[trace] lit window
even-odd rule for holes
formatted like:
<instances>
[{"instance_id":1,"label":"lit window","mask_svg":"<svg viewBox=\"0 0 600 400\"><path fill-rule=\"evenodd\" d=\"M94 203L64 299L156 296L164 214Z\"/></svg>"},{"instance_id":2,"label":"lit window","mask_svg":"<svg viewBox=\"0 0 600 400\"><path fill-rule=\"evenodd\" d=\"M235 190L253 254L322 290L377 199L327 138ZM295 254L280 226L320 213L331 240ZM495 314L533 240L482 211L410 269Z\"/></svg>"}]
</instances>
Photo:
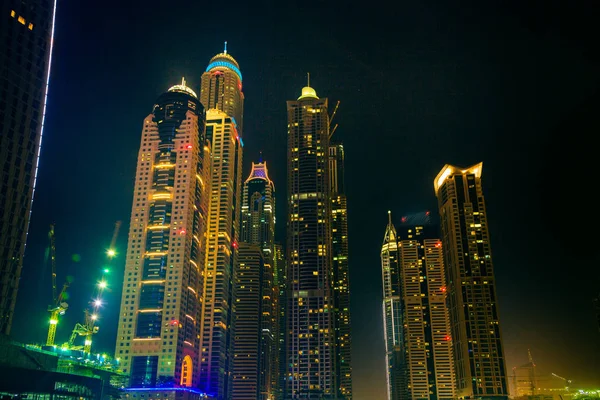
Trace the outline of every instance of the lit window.
<instances>
[{"instance_id":1,"label":"lit window","mask_svg":"<svg viewBox=\"0 0 600 400\"><path fill-rule=\"evenodd\" d=\"M28 28L29 30L33 30L33 26L35 26L31 23L29 23Z\"/></svg>"},{"instance_id":2,"label":"lit window","mask_svg":"<svg viewBox=\"0 0 600 400\"><path fill-rule=\"evenodd\" d=\"M16 16L16 12L13 10L11 10L11 17L15 18L14 17Z\"/></svg>"},{"instance_id":3,"label":"lit window","mask_svg":"<svg viewBox=\"0 0 600 400\"><path fill-rule=\"evenodd\" d=\"M18 22L24 25L25 25L26 22L25 19L21 16L18 17Z\"/></svg>"}]
</instances>

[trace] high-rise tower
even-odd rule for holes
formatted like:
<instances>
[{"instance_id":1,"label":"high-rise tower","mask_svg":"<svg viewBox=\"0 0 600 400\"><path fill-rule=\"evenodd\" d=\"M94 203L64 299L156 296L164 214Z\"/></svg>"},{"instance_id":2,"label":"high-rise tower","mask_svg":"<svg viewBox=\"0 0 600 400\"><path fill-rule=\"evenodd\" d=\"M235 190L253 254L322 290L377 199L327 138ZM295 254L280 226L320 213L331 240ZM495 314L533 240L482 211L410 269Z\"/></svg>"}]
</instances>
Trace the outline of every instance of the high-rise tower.
<instances>
[{"instance_id":1,"label":"high-rise tower","mask_svg":"<svg viewBox=\"0 0 600 400\"><path fill-rule=\"evenodd\" d=\"M472 399L508 399L508 389L504 354L499 323L498 308L487 216L481 182L482 162L467 168L445 165L433 182L439 206L447 281L447 290L455 363L458 397Z\"/></svg>"},{"instance_id":2,"label":"high-rise tower","mask_svg":"<svg viewBox=\"0 0 600 400\"><path fill-rule=\"evenodd\" d=\"M0 2L0 116L0 334L9 334L12 322L28 229L41 147L50 72L56 5L56 0L32 0L27 2L7 1Z\"/></svg>"},{"instance_id":3,"label":"high-rise tower","mask_svg":"<svg viewBox=\"0 0 600 400\"><path fill-rule=\"evenodd\" d=\"M205 71L202 75L202 80L200 96L200 100L206 109L216 109L224 112L232 118L236 125L239 134L242 135L243 127L243 115L244 95L242 91L242 75L237 62L227 51L227 42L225 42L224 52L214 56L210 61Z\"/></svg>"},{"instance_id":4,"label":"high-rise tower","mask_svg":"<svg viewBox=\"0 0 600 400\"><path fill-rule=\"evenodd\" d=\"M204 295L206 300L203 304L202 319L200 386L202 390L220 400L230 400L233 359L233 341L235 333L233 310L235 297L233 284L238 252L241 192L242 141L233 118L221 110L209 109L206 114L206 135L212 149L211 191L207 235L207 248L204 275Z\"/></svg>"},{"instance_id":5,"label":"high-rise tower","mask_svg":"<svg viewBox=\"0 0 600 400\"><path fill-rule=\"evenodd\" d=\"M275 214L274 183L269 179L266 161L252 164L252 170L243 187L240 254L238 258L238 269L236 275L236 331L234 347L234 361L233 400L248 398L236 394L243 388L254 387L258 389L258 396L254 399L271 400L277 390L278 360L278 304L279 292L275 286L274 241ZM258 274L251 266L258 266L254 249L258 249L261 254L262 262L260 266L261 270ZM254 353L250 352L246 343L255 343L259 346L255 349L259 357L254 357ZM253 290L258 285L259 297Z\"/></svg>"},{"instance_id":6,"label":"high-rise tower","mask_svg":"<svg viewBox=\"0 0 600 400\"><path fill-rule=\"evenodd\" d=\"M329 145L329 167L331 196L332 264L334 299L334 315L336 356L336 379L339 389L339 395L348 400L352 400L352 378L351 345L350 299L348 261L348 234L347 201L344 186L344 149L342 144Z\"/></svg>"},{"instance_id":7,"label":"high-rise tower","mask_svg":"<svg viewBox=\"0 0 600 400\"><path fill-rule=\"evenodd\" d=\"M329 120L327 99L320 99L313 88L307 86L302 89L302 94L296 101L287 101L288 127L288 145L287 149L288 169L288 199L287 240L288 269L287 276L287 363L288 367L287 398L320 398L324 396L337 397L335 362L335 342L333 314L333 291L331 257L331 209L329 171Z\"/></svg>"},{"instance_id":8,"label":"high-rise tower","mask_svg":"<svg viewBox=\"0 0 600 400\"><path fill-rule=\"evenodd\" d=\"M423 212L402 217L402 222L398 227L398 240L400 255L400 283L402 287L403 334L405 353L409 399L455 400L455 385L449 315L446 305L446 286L444 273L443 250L436 226L432 224L429 212Z\"/></svg>"},{"instance_id":9,"label":"high-rise tower","mask_svg":"<svg viewBox=\"0 0 600 400\"><path fill-rule=\"evenodd\" d=\"M407 372L406 368L403 325L402 293L399 246L397 233L391 219L391 212L388 212L389 220L384 236L381 252L381 257L383 288L383 315L385 342L388 400L408 399Z\"/></svg>"},{"instance_id":10,"label":"high-rise tower","mask_svg":"<svg viewBox=\"0 0 600 400\"><path fill-rule=\"evenodd\" d=\"M275 393L274 400L284 400L286 384L287 374L286 353L287 355L286 340L286 319L287 293L286 286L287 282L286 277L287 272L285 250L281 244L275 242L274 249L274 285L278 293L278 326L276 327L277 337L277 358L274 365L278 372L276 375L277 382L273 385Z\"/></svg>"},{"instance_id":11,"label":"high-rise tower","mask_svg":"<svg viewBox=\"0 0 600 400\"><path fill-rule=\"evenodd\" d=\"M130 375L130 388L195 388L199 385L200 312L203 299L202 282L205 246L204 237L208 212L210 153L205 137L205 112L196 95L183 81L181 85L175 85L157 99L152 112L144 121L135 183L116 347L116 357L120 358L123 371Z\"/></svg>"}]
</instances>

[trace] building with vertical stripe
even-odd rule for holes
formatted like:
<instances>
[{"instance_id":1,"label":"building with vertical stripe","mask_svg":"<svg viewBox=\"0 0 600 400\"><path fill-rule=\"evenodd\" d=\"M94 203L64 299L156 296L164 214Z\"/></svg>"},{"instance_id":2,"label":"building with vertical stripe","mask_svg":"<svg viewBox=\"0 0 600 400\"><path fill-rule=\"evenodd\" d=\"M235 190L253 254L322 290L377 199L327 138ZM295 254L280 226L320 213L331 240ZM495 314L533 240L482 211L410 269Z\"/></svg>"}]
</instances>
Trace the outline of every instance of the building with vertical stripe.
<instances>
[{"instance_id":1,"label":"building with vertical stripe","mask_svg":"<svg viewBox=\"0 0 600 400\"><path fill-rule=\"evenodd\" d=\"M26 2L20 1L0 1L0 90L0 334L9 334L12 323L27 236L40 156L51 65L57 0L31 0Z\"/></svg>"}]
</instances>

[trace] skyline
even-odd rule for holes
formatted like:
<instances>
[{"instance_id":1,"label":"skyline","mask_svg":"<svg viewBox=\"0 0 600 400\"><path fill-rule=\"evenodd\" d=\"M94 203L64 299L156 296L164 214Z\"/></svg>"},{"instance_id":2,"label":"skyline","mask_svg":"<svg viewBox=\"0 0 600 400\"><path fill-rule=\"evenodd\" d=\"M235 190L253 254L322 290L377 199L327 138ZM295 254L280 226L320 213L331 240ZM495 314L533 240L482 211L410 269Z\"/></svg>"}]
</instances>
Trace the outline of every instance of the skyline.
<instances>
[{"instance_id":1,"label":"skyline","mask_svg":"<svg viewBox=\"0 0 600 400\"><path fill-rule=\"evenodd\" d=\"M91 253L95 252L96 246L98 249L97 254L102 254L103 249L101 244L104 239L107 243L110 238L110 234L115 220L126 219L127 212L124 213L117 208L128 208L131 203L124 199L131 195L126 195L120 192L119 186L123 187L122 191L124 192L130 189L131 181L130 177L133 174L120 171L118 171L119 167L103 179L99 181L110 188L106 191L112 195L117 195L122 199L123 205L118 205L116 210L112 211L107 211L103 216L103 222L98 223L99 219L95 223L81 221L91 221L95 219L91 217L83 215L81 212L75 212L73 216L74 223L65 222L66 218L63 217L62 221L65 221L61 223L60 212L65 213L69 203L74 200L67 199L65 204L59 206L61 207L56 209L52 212L46 212L45 215L41 215L39 210L46 206L46 204L36 204L37 201L45 201L50 204L54 204L50 198L51 186L56 187L56 179L50 179L49 170L44 171L44 164L47 166L53 162L56 162L60 156L61 151L57 151L62 145L54 141L50 135L51 139L47 139L49 143L46 148L42 152L42 161L40 173L40 178L38 182L40 186L40 191L45 190L45 195L41 193L36 194L43 199L36 198L36 202L34 202L33 219L36 220L32 226L32 230L30 235L32 238L33 243L37 243L37 251L33 254L32 246L35 250L36 245L28 245L28 254L26 260L26 265L30 272L33 266L32 260L37 256L38 260L43 257L43 248L44 240L40 240L40 237L44 235L47 231L44 219L49 220L57 219L57 243L58 241L57 250L59 259L62 259L61 264L64 267L65 260L69 258L71 253L81 253L85 256L82 257L82 264L90 265L94 264ZM377 287L372 288L367 291L363 289L365 288L357 289L356 281L362 282L361 278L357 278L357 276L362 277L360 270L357 268L365 268L369 267L372 269L377 269L378 265L378 258L372 256L373 250L377 253L377 249L378 245L373 246L367 241L361 241L359 245L355 242L360 240L363 236L358 232L362 229L360 220L364 224L364 217L360 215L360 210L365 203L361 201L361 196L355 196L361 188L361 184L354 183L354 180L359 181L365 177L365 175L360 173L354 175L362 166L360 161L361 157L368 157L368 155L361 154L361 148L362 142L357 141L352 135L353 131L357 137L361 130L353 127L351 112L345 110L352 110L352 105L350 97L347 92L344 96L344 90L331 90L331 88L327 88L327 80L331 80L333 85L337 85L333 78L329 79L323 79L323 72L320 76L317 68L293 68L298 71L296 77L287 79L285 85L294 86L294 90L292 90L287 97L292 98L303 84L304 82L302 70L309 69L312 73L312 83L319 93L324 93L333 100L337 100L338 96L342 101L338 117L338 122L340 122L340 127L336 133L336 137L337 135L345 145L348 164L347 169L348 171L347 176L354 176L359 178L348 179L347 185L349 193L348 196L349 202L348 207L350 226L350 256L352 260L350 264L351 288L353 295L351 298L351 305L353 312L353 320L355 324L353 327L354 335L354 341L356 342L357 331L362 340L358 340L358 344L354 346L360 346L365 343L364 337L371 337L360 330L357 325L361 324L361 321L365 321L369 320L364 315L371 313L372 307L368 304L363 304L364 308L358 307L357 302L365 299L364 293L374 297L377 296L380 291L376 291ZM506 224L502 225L502 207L510 207L510 205L504 204L500 204L502 196L500 193L507 187L510 187L505 180L503 184L502 179L511 180L503 177L502 172L508 162L500 162L497 160L494 161L494 157L487 157L487 159L491 159L490 164L493 166L486 169L486 181L488 184L484 190L488 202L495 203L494 205L490 205L490 210L489 210L492 234L491 238L496 253L503 253L497 248L502 247L510 247L510 243L515 243L509 240L509 245L501 245L502 242L506 243L507 238L502 238L501 235L495 233L502 232L507 225ZM266 140L273 139L277 135L285 136L283 133L286 125L274 124L270 126L278 126L279 128L277 132L270 132L260 137L262 129L256 129L262 124L256 120L262 121L260 118L274 118L266 112L264 113L264 117L259 117L255 114L246 112L245 130L248 132L248 140L246 140L248 147L252 149L246 154L250 154L245 157L244 163L245 167L249 162L258 160L256 155L260 147L264 148L263 154L267 161L271 162L271 158L275 159L273 162L274 164L273 171L277 171L276 176L274 180L276 185L282 185L284 181L280 179L283 170L285 172L285 165L279 161L273 146L267 154L268 145ZM412 183L412 187L409 183L408 189L405 193L416 193L416 197L406 196L410 199L399 199L397 205L391 199L387 206L379 204L375 207L378 209L373 211L373 219L377 221L377 225L384 225L385 221L385 211L391 208L396 215L400 212L401 215L404 212L419 209L427 208L433 211L435 207L432 203L435 201L430 186L428 190L413 190L421 185L419 184ZM414 180L422 183L423 187L427 188L435 175L435 171L442 167L446 163L450 163L464 165L471 165L468 163L472 161L476 162L481 159L488 165L485 155L486 151L485 149L479 154L473 152L473 156L464 155L468 153L467 149L464 154L453 157L448 156L444 158L440 156L441 150L437 149L439 159L434 162L424 160L420 160L423 164L423 170L425 173L421 174L420 171L415 174L418 178ZM503 274L499 274L503 277L499 279L499 287L503 280L504 282L504 289L498 289L499 292L501 308L501 312L503 323L506 327L506 320L511 318L505 308L506 306L510 311L510 306L505 305L508 303L515 302L510 299L504 301L505 298L509 298L510 294L510 283L512 278L510 273L505 270ZM188 80L193 83L194 90L198 88L199 76L200 68L193 76L186 73L185 74L180 71L172 71L172 79L165 79L161 82L161 77L151 81L158 87L160 82L162 86L162 91L179 80L181 75L185 75ZM85 249L82 243L76 244L77 240L74 241L73 234L79 230L81 225L88 225L93 226L96 231L104 233L98 233L94 241L90 240L87 245L87 249ZM142 94L138 91L136 91L135 99L135 103L145 105L143 106L136 106L137 108L142 110L143 114L135 115L138 111L132 111L128 110L127 113L130 114L132 119L139 122L143 115L146 115L148 111L147 104L153 100L159 92L155 93L155 97L142 98L146 94ZM236 57L244 66L244 76L246 80L245 82L251 87L249 82L252 82L252 62L252 58L246 55L245 59L235 51ZM218 43L208 43L207 41L204 51L197 51L200 59L204 58L208 55L210 55L220 48ZM499 269L506 267L509 258L506 254L506 250L504 250L504 255L500 254L495 256L496 260L496 268ZM356 375L354 381L357 386L355 390L358 397L358 389L361 385L363 388L359 393L364 393L365 382L369 380L365 378L365 369L363 366L362 369L360 382L364 382L359 385ZM54 99L58 98L57 94L58 90L56 85L56 79L61 79L59 74L58 77L51 77L51 98L54 91ZM355 359L357 364L362 360L368 360L365 356L366 353L359 349L360 350L355 349L354 352ZM362 258L356 258L355 254L360 250L352 250L357 248L357 246L367 248L369 253L372 253L368 257L364 256L358 256ZM136 135L139 130L139 125L133 130L119 129L119 134L121 135L126 133L137 140ZM62 174L66 180L72 179L75 183L82 180L77 178L78 173L74 171L70 174ZM543 364L539 360L544 358L544 356L539 356L535 354L540 352L535 350L535 346L527 346L525 343L520 346L514 346L523 348L532 347L536 358L539 364ZM50 102L48 112L50 113L48 117L50 126L50 120L54 119L53 123L55 124L59 117L55 114L51 117L53 110L52 104ZM88 284L85 278L79 271L76 275L76 284ZM590 296L589 303L589 310L590 320L594 322L593 309L591 303L593 296L598 293L594 293ZM249 94L247 102L248 106L253 102L257 103L261 96L256 96L257 92L254 92L254 99ZM116 150L118 155L126 155L128 151L131 151L131 146L124 146L124 148ZM70 317L79 314L79 307L74 305L67 316ZM90 201L83 201L82 204L89 204L89 207L94 208L94 204L99 205L103 202L96 200ZM124 234L120 236L119 242L120 244L119 248L122 256L125 253L123 243ZM273 101L273 103L279 103L276 113L285 115L285 111L282 111L283 107L281 102L278 100L277 102ZM87 153L87 146L78 146L77 143L82 139L74 140L73 145ZM396 196L385 196L385 193L389 191L389 189L384 188L379 192L382 197L396 198ZM526 359L526 350L523 355L517 354L513 354L514 359ZM385 157L376 157L384 160L378 160L380 166L381 164L383 170L386 165ZM377 374L383 365L383 357L380 363L382 365L380 366L376 364L380 361L375 360L374 364L376 367ZM387 141L384 143L394 143L397 141L389 136L382 138ZM555 339L548 339L549 344L546 350L549 350L551 344L554 343L555 345L559 342ZM73 287L73 298L81 297L86 298L85 296L76 296L77 287ZM103 146L110 146L110 140L107 140L107 144L97 143L94 145ZM103 194L98 194L98 190L90 192L102 199ZM56 124L53 132L54 132L55 136L60 134L60 129L56 129ZM499 183L499 189L490 187L493 186L488 182L495 182L494 186ZM59 275L66 275L64 268L63 270L59 269ZM22 291L19 295L17 308L19 309L19 303L21 301ZM101 341L100 336L106 334L101 331L96 340ZM514 365L510 362L510 357L507 365L508 369ZM106 105L102 105L100 109L95 112L99 112L107 107ZM68 247L67 240L74 242L70 247ZM116 180L117 184L107 182L108 180L112 180ZM45 310L45 304L41 307L42 315ZM505 326L504 330L505 341L506 343L506 331L508 330ZM128 97L128 103L134 100L132 97ZM580 303L582 308L586 304L582 300ZM514 272L519 269L512 267L514 268L508 270ZM142 93L152 91L150 90L146 89L141 91ZM110 330L107 326L103 325L102 329ZM236 42L230 40L230 47ZM550 305L544 305L543 308L551 308ZM376 338L378 342L382 343L382 339ZM114 104L108 109L113 111ZM253 143L250 139L250 137L256 139ZM45 290L46 286L41 286L43 292ZM133 163L130 163L129 170L131 170ZM96 243L100 244L98 246L93 245L90 243ZM122 177L118 176L119 172L123 173ZM580 311L581 315L585 315L582 309ZM260 107L253 105L255 110ZM68 96L69 91L68 90L64 97ZM385 148L380 150L385 154ZM93 157L93 154L88 154L88 157ZM365 259L370 260L368 263L364 262ZM319 70L323 71L327 69L326 68L322 68ZM124 159L131 159L127 155ZM60 166L60 162L58 162L59 168L65 168ZM59 218L52 218L53 214ZM78 200L81 197L86 197L84 196L77 196ZM592 334L587 336L588 337L593 338ZM533 340L529 340L530 344L534 342ZM376 377L377 381L381 379L380 377ZM346 108L348 103L350 103L349 108ZM99 264L100 257L98 257L97 261ZM58 109L54 108L54 114ZM120 139L126 141L132 139ZM376 182L380 178L375 177ZM538 303L538 309L542 309ZM438 162L443 158L441 164ZM361 315L358 318L358 323L357 320L357 315ZM379 236L374 233L371 233L375 236ZM66 68L63 64L61 68ZM67 90L70 85L66 85ZM247 169L244 169L244 173L246 173ZM384 218L378 217L380 214ZM496 228L495 228L496 224L500 225ZM371 300L371 302L367 301L366 303L373 303ZM281 120L280 115L277 119ZM281 150L280 145L277 149ZM281 225L285 224L280 224L279 229L281 229ZM466 159L467 163L462 161ZM32 274L27 276L31 278ZM355 375L357 371L355 366ZM133 125L130 121L128 124ZM561 300L563 297L558 296ZM70 133L74 133L72 129ZM48 134L45 138L49 138ZM377 220L381 218L381 222ZM369 283L369 279L365 282ZM369 284L373 284L372 280ZM515 340L513 336L513 344ZM560 371L552 371L556 373ZM68 129L63 131L68 132ZM80 218L75 218L76 215ZM374 231L379 233L379 230ZM54 107L58 105L55 103ZM117 190L110 190L112 188ZM536 276L533 272L532 275ZM256 91L256 86L254 86L254 87ZM282 221L285 219L279 219ZM66 249L72 249L69 251ZM591 280L593 284L593 279L591 279ZM514 317L512 318L516 319L518 318ZM582 326L579 323L578 326ZM579 357L583 357L580 354ZM367 361L370 363L373 361ZM53 89L53 84L55 85ZM37 307L39 308L39 303Z\"/></svg>"}]
</instances>

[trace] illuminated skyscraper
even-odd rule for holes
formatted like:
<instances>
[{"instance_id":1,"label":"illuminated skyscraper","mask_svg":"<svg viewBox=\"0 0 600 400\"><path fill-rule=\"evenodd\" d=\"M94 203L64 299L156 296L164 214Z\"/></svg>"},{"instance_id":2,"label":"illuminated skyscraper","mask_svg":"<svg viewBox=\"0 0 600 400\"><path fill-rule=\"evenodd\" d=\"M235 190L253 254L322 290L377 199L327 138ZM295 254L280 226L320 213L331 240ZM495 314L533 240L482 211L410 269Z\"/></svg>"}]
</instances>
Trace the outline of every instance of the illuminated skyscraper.
<instances>
[{"instance_id":1,"label":"illuminated skyscraper","mask_svg":"<svg viewBox=\"0 0 600 400\"><path fill-rule=\"evenodd\" d=\"M400 257L398 239L396 231L391 219L391 213L388 211L389 221L385 233L381 253L382 276L383 282L383 316L386 354L386 368L387 378L388 400L403 400L408 398L407 373L403 332L402 285L401 286Z\"/></svg>"},{"instance_id":2,"label":"illuminated skyscraper","mask_svg":"<svg viewBox=\"0 0 600 400\"><path fill-rule=\"evenodd\" d=\"M199 383L200 314L202 302L202 275L205 253L204 237L208 210L210 151L205 138L205 112L196 95L183 81L181 85L175 85L157 99L152 112L144 121L135 182L116 348L116 357L120 358L123 371L130 375L130 388L160 389L183 387L193 390Z\"/></svg>"},{"instance_id":3,"label":"illuminated skyscraper","mask_svg":"<svg viewBox=\"0 0 600 400\"><path fill-rule=\"evenodd\" d=\"M352 400L351 333L349 277L348 264L348 234L347 201L344 188L344 149L341 144L329 145L329 168L331 196L332 264L334 299L334 313L336 357L336 366L337 382L339 389L339 395L348 400Z\"/></svg>"},{"instance_id":4,"label":"illuminated skyscraper","mask_svg":"<svg viewBox=\"0 0 600 400\"><path fill-rule=\"evenodd\" d=\"M288 216L287 249L288 261L287 284L287 354L288 376L286 388L288 398L320 398L319 396L337 397L335 362L334 308L331 258L331 209L329 171L329 120L327 99L320 99L313 88L307 86L302 89L302 94L296 101L287 101L288 127L288 145L287 149L288 169Z\"/></svg>"},{"instance_id":5,"label":"illuminated skyscraper","mask_svg":"<svg viewBox=\"0 0 600 400\"><path fill-rule=\"evenodd\" d=\"M206 300L203 304L202 321L200 384L202 390L220 400L230 400L233 359L233 342L235 331L233 312L233 302L235 298L233 285L234 269L237 259L241 195L242 142L234 120L222 111L211 109L206 112L206 136L211 145L213 160L211 172L211 191L207 233L207 248L204 275L204 295Z\"/></svg>"},{"instance_id":6,"label":"illuminated skyscraper","mask_svg":"<svg viewBox=\"0 0 600 400\"><path fill-rule=\"evenodd\" d=\"M449 318L446 303L446 286L444 273L443 250L436 226L431 223L429 211L403 217L398 230L398 241L400 253L400 282L402 286L403 337L405 351L409 399L429 399L434 400L455 399L455 381Z\"/></svg>"},{"instance_id":7,"label":"illuminated skyscraper","mask_svg":"<svg viewBox=\"0 0 600 400\"><path fill-rule=\"evenodd\" d=\"M467 168L461 168L446 164L434 181L434 187L440 209L441 229L447 280L447 290L455 363L458 397L472 399L508 399L508 389L504 354L500 330L495 282L487 217L481 181L482 162Z\"/></svg>"},{"instance_id":8,"label":"illuminated skyscraper","mask_svg":"<svg viewBox=\"0 0 600 400\"><path fill-rule=\"evenodd\" d=\"M232 118L236 124L238 132L241 136L243 129L243 115L244 95L242 91L242 75L237 62L231 55L227 53L227 42L225 42L225 47L223 52L216 55L211 59L202 77L200 100L206 109L217 109L223 111Z\"/></svg>"},{"instance_id":9,"label":"illuminated skyscraper","mask_svg":"<svg viewBox=\"0 0 600 400\"><path fill-rule=\"evenodd\" d=\"M275 286L274 253L275 205L274 194L275 190L273 182L269 178L266 162L252 163L252 170L243 187L240 254L238 258L238 267L236 275L236 331L234 347L234 365L233 400L247 398L236 395L237 388L257 387L259 395L255 399L271 400L277 387L278 335L277 329L279 317L277 313L279 292ZM261 254L260 274L250 267L255 265L256 255L249 249L257 249ZM259 356L255 358L250 357L247 343L255 342L259 345L255 350ZM253 290L257 284L259 289L258 296ZM248 250L242 252L242 244Z\"/></svg>"},{"instance_id":10,"label":"illuminated skyscraper","mask_svg":"<svg viewBox=\"0 0 600 400\"><path fill-rule=\"evenodd\" d=\"M56 0L32 0L27 2L17 1L2 1L0 8L0 113L0 334L9 334L12 322L28 229L41 146L50 71L56 7Z\"/></svg>"}]
</instances>

